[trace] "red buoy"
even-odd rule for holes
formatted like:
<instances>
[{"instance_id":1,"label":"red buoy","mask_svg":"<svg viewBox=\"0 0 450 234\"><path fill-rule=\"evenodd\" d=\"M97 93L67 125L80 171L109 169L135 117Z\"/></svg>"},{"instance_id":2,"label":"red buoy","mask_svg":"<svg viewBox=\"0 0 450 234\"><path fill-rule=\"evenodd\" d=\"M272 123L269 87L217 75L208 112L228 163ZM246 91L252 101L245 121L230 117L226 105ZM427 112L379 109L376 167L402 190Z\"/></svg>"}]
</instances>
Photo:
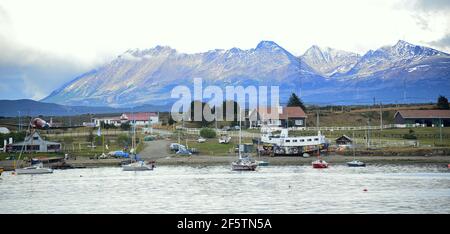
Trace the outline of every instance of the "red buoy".
<instances>
[{"instance_id":1,"label":"red buoy","mask_svg":"<svg viewBox=\"0 0 450 234\"><path fill-rule=\"evenodd\" d=\"M364 193L365 192L369 191L367 189L363 189Z\"/></svg>"}]
</instances>

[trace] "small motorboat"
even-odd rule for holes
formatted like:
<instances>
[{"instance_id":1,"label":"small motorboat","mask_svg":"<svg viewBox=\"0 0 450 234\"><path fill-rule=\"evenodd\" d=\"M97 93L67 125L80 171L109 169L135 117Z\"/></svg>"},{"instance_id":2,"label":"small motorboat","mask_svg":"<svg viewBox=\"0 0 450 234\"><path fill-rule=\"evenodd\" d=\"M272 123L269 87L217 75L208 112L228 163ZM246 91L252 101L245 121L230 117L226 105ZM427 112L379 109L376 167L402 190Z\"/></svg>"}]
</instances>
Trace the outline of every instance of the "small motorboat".
<instances>
[{"instance_id":1,"label":"small motorboat","mask_svg":"<svg viewBox=\"0 0 450 234\"><path fill-rule=\"evenodd\" d=\"M129 164L122 165L123 172L124 171L142 171L153 170L155 166L153 162L151 163L147 163L143 161L137 161Z\"/></svg>"},{"instance_id":2,"label":"small motorboat","mask_svg":"<svg viewBox=\"0 0 450 234\"><path fill-rule=\"evenodd\" d=\"M32 165L32 166L19 169L15 169L15 173L19 175L22 174L46 174L53 173L53 170L49 168L45 168L42 163L37 163L39 164Z\"/></svg>"},{"instance_id":3,"label":"small motorboat","mask_svg":"<svg viewBox=\"0 0 450 234\"><path fill-rule=\"evenodd\" d=\"M328 168L328 163L326 161L319 159L317 160L312 162L312 164L313 168L320 169L324 168Z\"/></svg>"},{"instance_id":4,"label":"small motorboat","mask_svg":"<svg viewBox=\"0 0 450 234\"><path fill-rule=\"evenodd\" d=\"M364 167L366 166L365 163L357 160L354 160L350 162L347 162L347 165L350 167Z\"/></svg>"},{"instance_id":5,"label":"small motorboat","mask_svg":"<svg viewBox=\"0 0 450 234\"><path fill-rule=\"evenodd\" d=\"M232 169L234 171L255 171L258 165L256 162L242 158L244 159L240 159L231 163Z\"/></svg>"}]
</instances>

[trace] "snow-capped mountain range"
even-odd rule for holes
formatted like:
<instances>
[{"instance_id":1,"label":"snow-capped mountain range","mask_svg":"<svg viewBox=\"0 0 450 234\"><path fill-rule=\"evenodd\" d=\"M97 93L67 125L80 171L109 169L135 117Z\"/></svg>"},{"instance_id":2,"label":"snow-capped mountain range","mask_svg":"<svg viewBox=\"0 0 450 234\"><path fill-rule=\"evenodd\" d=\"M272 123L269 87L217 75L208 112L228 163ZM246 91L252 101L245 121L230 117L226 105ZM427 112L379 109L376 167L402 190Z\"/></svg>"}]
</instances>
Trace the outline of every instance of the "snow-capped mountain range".
<instances>
[{"instance_id":1,"label":"snow-capped mountain range","mask_svg":"<svg viewBox=\"0 0 450 234\"><path fill-rule=\"evenodd\" d=\"M212 84L224 87L228 85L257 85L280 85L280 95L283 103L292 92L299 92L304 102L319 104L342 104L371 103L374 97L383 102L423 102L434 101L438 95L450 95L450 55L446 53L422 46L413 45L401 40L393 46L385 46L374 51L370 50L364 55L328 48L313 46L298 58L274 42L262 41L254 49L244 50L237 48L226 50L213 50L202 53L189 54L181 53L169 47L158 46L154 48L142 50L128 50L109 63L79 76L53 92L41 101L69 105L106 106L125 107L147 104L154 104L166 105L177 100L170 99L170 91L177 85L192 86L193 77L203 78L204 85Z\"/></svg>"}]
</instances>

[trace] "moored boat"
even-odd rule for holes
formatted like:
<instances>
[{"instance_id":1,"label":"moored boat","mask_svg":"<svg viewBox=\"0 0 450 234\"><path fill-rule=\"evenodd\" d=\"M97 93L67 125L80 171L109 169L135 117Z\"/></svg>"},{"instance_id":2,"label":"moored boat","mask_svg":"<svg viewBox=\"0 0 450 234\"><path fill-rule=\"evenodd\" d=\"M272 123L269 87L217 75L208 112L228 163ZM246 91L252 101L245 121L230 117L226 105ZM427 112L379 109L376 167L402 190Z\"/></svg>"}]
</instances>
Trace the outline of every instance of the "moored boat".
<instances>
[{"instance_id":1,"label":"moored boat","mask_svg":"<svg viewBox=\"0 0 450 234\"><path fill-rule=\"evenodd\" d=\"M364 167L366 166L365 163L357 160L354 160L350 162L347 162L347 165L350 167Z\"/></svg>"},{"instance_id":2,"label":"moored boat","mask_svg":"<svg viewBox=\"0 0 450 234\"><path fill-rule=\"evenodd\" d=\"M251 159L250 155L247 155L243 156L242 153L249 153L248 147L246 151L246 145L242 144L242 136L241 115L242 110L240 110L239 113L239 139L238 156L238 160L235 161L231 163L232 170L235 171L255 171L258 165L259 164L255 161Z\"/></svg>"},{"instance_id":3,"label":"moored boat","mask_svg":"<svg viewBox=\"0 0 450 234\"><path fill-rule=\"evenodd\" d=\"M153 170L155 166L154 167L154 163L147 163L143 161L137 161L129 164L123 165L122 166L123 171L142 171Z\"/></svg>"},{"instance_id":4,"label":"moored boat","mask_svg":"<svg viewBox=\"0 0 450 234\"><path fill-rule=\"evenodd\" d=\"M238 160L231 163L232 169L234 171L255 171L258 165L256 162L248 158L240 158L242 159L238 159Z\"/></svg>"},{"instance_id":5,"label":"moored boat","mask_svg":"<svg viewBox=\"0 0 450 234\"><path fill-rule=\"evenodd\" d=\"M269 166L269 162L267 161L257 161L255 162L259 165L257 166Z\"/></svg>"},{"instance_id":6,"label":"moored boat","mask_svg":"<svg viewBox=\"0 0 450 234\"><path fill-rule=\"evenodd\" d=\"M328 163L326 161L319 159L317 160L312 162L313 169L314 168L319 169L324 168L328 168Z\"/></svg>"},{"instance_id":7,"label":"moored boat","mask_svg":"<svg viewBox=\"0 0 450 234\"><path fill-rule=\"evenodd\" d=\"M33 166L17 169L15 169L15 173L19 175L22 174L46 174L53 173L53 170L49 168L45 168L42 163L37 163L39 164L31 165Z\"/></svg>"}]
</instances>

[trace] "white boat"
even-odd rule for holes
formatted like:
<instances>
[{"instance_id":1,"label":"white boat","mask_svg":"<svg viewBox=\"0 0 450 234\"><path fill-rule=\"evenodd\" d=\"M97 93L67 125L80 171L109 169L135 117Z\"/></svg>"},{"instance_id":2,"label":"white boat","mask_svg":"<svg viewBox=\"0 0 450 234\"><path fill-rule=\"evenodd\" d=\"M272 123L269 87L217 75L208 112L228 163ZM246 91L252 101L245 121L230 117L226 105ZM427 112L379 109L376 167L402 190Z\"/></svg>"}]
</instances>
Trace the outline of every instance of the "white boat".
<instances>
[{"instance_id":1,"label":"white boat","mask_svg":"<svg viewBox=\"0 0 450 234\"><path fill-rule=\"evenodd\" d=\"M247 158L241 158L231 163L232 169L234 171L255 171L258 165L258 163L254 161L253 161L249 158L245 157Z\"/></svg>"},{"instance_id":2,"label":"white boat","mask_svg":"<svg viewBox=\"0 0 450 234\"><path fill-rule=\"evenodd\" d=\"M325 136L318 132L318 134L313 136L289 136L289 129L282 129L280 135L273 135L270 131L266 133L261 135L260 141L264 144L268 144L273 146L272 152L276 155L304 155L304 153L310 153L315 152L326 149L329 143Z\"/></svg>"},{"instance_id":3,"label":"white boat","mask_svg":"<svg viewBox=\"0 0 450 234\"><path fill-rule=\"evenodd\" d=\"M53 173L53 170L49 168L45 168L42 163L37 164L33 165L32 166L19 169L15 169L15 173L19 175L20 174L46 174Z\"/></svg>"},{"instance_id":4,"label":"white boat","mask_svg":"<svg viewBox=\"0 0 450 234\"><path fill-rule=\"evenodd\" d=\"M235 161L231 163L232 170L235 171L255 171L258 166L258 164L256 161L252 160L250 156L242 156L242 152L243 152L245 147L242 143L242 139L241 122L241 111L240 109L239 118L240 129L239 132L239 137L238 160Z\"/></svg>"},{"instance_id":5,"label":"white boat","mask_svg":"<svg viewBox=\"0 0 450 234\"><path fill-rule=\"evenodd\" d=\"M153 163L147 164L146 162L142 161L137 161L129 164L123 165L122 166L123 171L142 171L153 170L154 166L154 164Z\"/></svg>"},{"instance_id":6,"label":"white boat","mask_svg":"<svg viewBox=\"0 0 450 234\"><path fill-rule=\"evenodd\" d=\"M364 167L366 166L364 162L356 160L354 160L350 162L347 162L347 165L350 167Z\"/></svg>"}]
</instances>

